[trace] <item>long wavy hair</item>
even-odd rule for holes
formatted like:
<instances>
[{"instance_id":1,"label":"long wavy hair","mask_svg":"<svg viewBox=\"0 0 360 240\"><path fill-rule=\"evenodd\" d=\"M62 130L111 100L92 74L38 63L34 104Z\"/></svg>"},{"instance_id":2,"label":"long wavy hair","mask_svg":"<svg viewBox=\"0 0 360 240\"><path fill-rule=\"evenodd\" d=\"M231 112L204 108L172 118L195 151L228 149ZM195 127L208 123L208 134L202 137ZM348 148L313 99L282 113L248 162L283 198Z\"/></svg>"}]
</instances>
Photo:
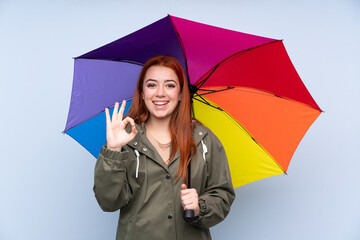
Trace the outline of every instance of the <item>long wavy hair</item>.
<instances>
[{"instance_id":1,"label":"long wavy hair","mask_svg":"<svg viewBox=\"0 0 360 240\"><path fill-rule=\"evenodd\" d=\"M144 80L147 70L152 66L163 66L172 69L176 74L179 80L181 99L172 114L169 125L169 129L171 134L171 151L169 159L170 161L175 156L177 149L179 149L180 155L180 163L176 175L176 183L181 177L184 183L187 183L187 167L196 150L196 146L192 137L192 128L193 128L189 88L187 82L183 69L179 62L174 57L161 55L150 58L144 65L139 76L133 100L133 101L126 116L133 118L136 123L141 125L142 123L146 122L149 116L149 112L142 97Z\"/></svg>"}]
</instances>

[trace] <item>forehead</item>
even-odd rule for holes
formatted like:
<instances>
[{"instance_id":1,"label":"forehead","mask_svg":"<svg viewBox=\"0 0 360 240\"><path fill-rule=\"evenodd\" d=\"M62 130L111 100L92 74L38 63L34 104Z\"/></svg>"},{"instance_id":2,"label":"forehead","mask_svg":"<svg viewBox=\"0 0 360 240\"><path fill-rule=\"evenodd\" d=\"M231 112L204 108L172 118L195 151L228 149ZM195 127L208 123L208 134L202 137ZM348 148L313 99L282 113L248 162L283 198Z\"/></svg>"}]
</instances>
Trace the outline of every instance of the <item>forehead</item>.
<instances>
[{"instance_id":1,"label":"forehead","mask_svg":"<svg viewBox=\"0 0 360 240\"><path fill-rule=\"evenodd\" d=\"M149 80L149 79L158 81L173 80L177 82L179 81L177 76L174 70L170 68L162 66L151 66L146 72L144 80Z\"/></svg>"}]
</instances>

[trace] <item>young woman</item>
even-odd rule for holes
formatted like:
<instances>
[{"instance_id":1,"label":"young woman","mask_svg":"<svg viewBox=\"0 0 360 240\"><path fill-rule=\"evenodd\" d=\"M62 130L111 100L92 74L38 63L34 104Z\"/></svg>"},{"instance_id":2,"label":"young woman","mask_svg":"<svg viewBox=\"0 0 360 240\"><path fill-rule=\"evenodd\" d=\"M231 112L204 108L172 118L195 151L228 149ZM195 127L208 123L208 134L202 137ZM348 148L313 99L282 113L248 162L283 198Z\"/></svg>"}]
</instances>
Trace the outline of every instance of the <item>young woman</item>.
<instances>
[{"instance_id":1,"label":"young woman","mask_svg":"<svg viewBox=\"0 0 360 240\"><path fill-rule=\"evenodd\" d=\"M102 148L95 167L95 179L94 190L97 201L104 211L115 211L120 209L120 216L116 239L149 239L153 240L164 239L168 240L177 239L211 239L209 228L223 220L226 216L235 197L225 152L221 143L211 131L191 118L190 94L185 76L182 67L175 58L167 56L156 56L146 62L140 74L132 104L126 118L123 117L126 102L123 101L119 111L119 103L116 103L110 120L109 109L105 109L107 130L106 129L107 144ZM183 212L186 208L194 211L195 217L191 223L183 220ZM191 159L191 186L187 189L187 168Z\"/></svg>"}]
</instances>

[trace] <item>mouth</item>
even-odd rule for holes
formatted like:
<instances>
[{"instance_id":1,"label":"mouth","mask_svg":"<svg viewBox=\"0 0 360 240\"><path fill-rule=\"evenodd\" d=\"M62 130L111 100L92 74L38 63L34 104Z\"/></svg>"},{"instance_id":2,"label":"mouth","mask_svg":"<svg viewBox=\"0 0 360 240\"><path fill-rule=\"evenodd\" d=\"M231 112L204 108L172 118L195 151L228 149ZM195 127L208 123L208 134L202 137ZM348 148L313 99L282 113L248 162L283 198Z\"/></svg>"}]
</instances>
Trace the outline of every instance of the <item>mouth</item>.
<instances>
[{"instance_id":1,"label":"mouth","mask_svg":"<svg viewBox=\"0 0 360 240\"><path fill-rule=\"evenodd\" d=\"M168 103L168 101L153 101L154 104L158 106L162 106Z\"/></svg>"}]
</instances>

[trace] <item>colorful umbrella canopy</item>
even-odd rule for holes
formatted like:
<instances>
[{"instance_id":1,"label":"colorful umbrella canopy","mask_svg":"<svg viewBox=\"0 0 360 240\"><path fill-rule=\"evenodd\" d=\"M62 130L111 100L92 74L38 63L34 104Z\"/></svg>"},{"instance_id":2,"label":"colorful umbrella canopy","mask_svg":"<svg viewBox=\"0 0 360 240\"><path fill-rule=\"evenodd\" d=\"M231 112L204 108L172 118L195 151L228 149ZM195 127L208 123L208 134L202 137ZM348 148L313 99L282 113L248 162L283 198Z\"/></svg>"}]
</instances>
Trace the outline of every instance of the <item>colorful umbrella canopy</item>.
<instances>
[{"instance_id":1,"label":"colorful umbrella canopy","mask_svg":"<svg viewBox=\"0 0 360 240\"><path fill-rule=\"evenodd\" d=\"M106 141L104 108L111 106L117 101L131 100L142 65L151 57L157 55L170 55L178 59L186 72L189 83L196 87L197 91L194 95L194 114L197 119L212 130L219 138L223 144L228 157L234 188L266 177L286 173L292 156L305 133L320 114L321 110L304 85L291 62L282 41L224 29L187 20L170 15L158 21L122 38L75 58L73 87L68 118L64 132L80 143L93 155L97 158L101 147Z\"/></svg>"}]
</instances>

